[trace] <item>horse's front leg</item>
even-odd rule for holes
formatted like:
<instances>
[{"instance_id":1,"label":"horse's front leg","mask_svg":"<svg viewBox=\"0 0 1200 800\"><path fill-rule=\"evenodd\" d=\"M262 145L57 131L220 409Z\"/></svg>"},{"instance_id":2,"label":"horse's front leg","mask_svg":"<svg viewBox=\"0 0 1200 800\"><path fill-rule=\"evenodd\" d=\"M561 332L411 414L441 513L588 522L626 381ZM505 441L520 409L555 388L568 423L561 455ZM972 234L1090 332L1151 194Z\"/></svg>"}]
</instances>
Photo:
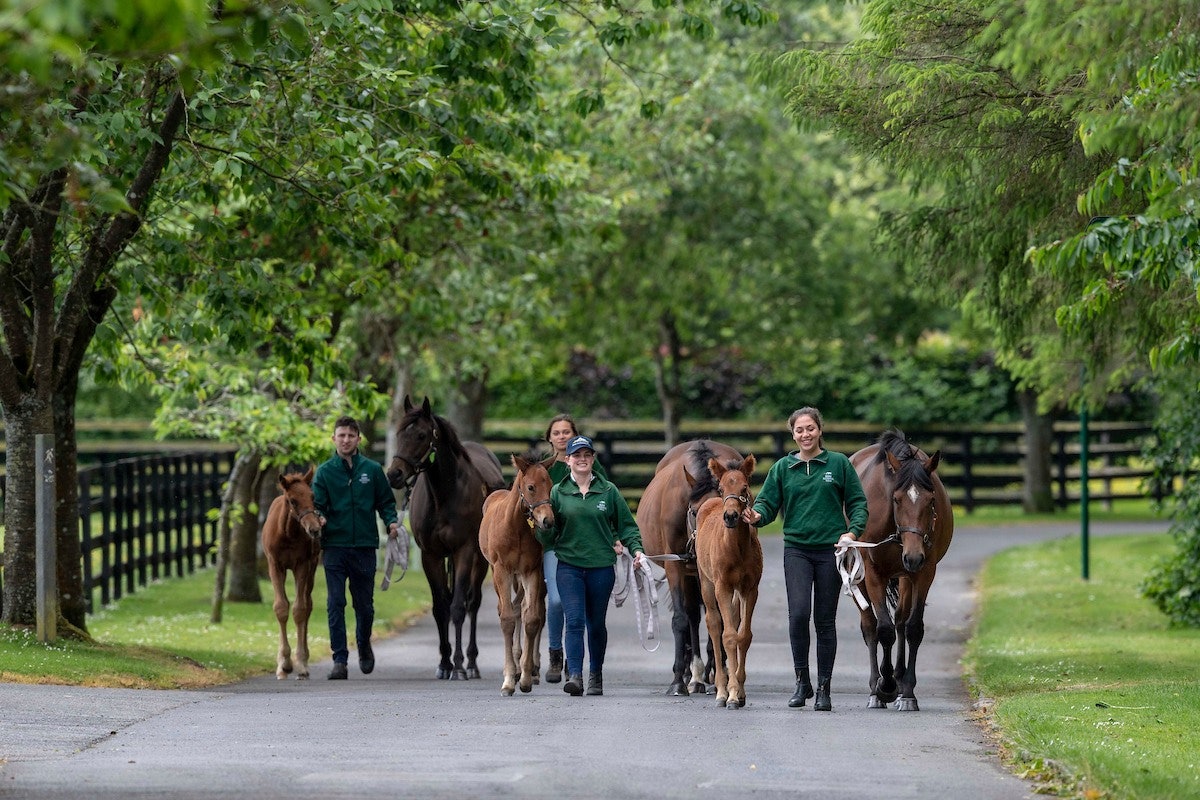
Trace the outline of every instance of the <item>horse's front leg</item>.
<instances>
[{"instance_id":1,"label":"horse's front leg","mask_svg":"<svg viewBox=\"0 0 1200 800\"><path fill-rule=\"evenodd\" d=\"M497 598L497 608L502 633L503 651L503 677L501 689L502 696L511 696L515 693L517 667L515 661L514 652L517 615L511 597L512 590L508 571L497 563L493 568L493 583Z\"/></svg>"},{"instance_id":2,"label":"horse's front leg","mask_svg":"<svg viewBox=\"0 0 1200 800\"><path fill-rule=\"evenodd\" d=\"M448 579L445 560L438 556L426 554L422 550L422 565L431 593L432 614L438 631L440 657L436 675L438 679L447 679L451 677L453 665L450 660L449 627L451 598L450 597L451 587Z\"/></svg>"},{"instance_id":3,"label":"horse's front leg","mask_svg":"<svg viewBox=\"0 0 1200 800\"><path fill-rule=\"evenodd\" d=\"M715 585L702 579L701 587L706 611L705 616L705 622L708 632L710 641L716 643L716 647L720 648L724 639L723 620ZM714 687L716 692L716 705L720 707L727 707L729 696L727 675L725 671L723 658L716 658L715 663Z\"/></svg>"},{"instance_id":4,"label":"horse's front leg","mask_svg":"<svg viewBox=\"0 0 1200 800\"><path fill-rule=\"evenodd\" d=\"M469 626L469 636L466 651L466 664L465 669L467 677L477 679L482 678L477 662L478 655L477 636L478 613L482 602L482 593L481 588L486 576L488 564L481 556L476 559L471 572L471 579L466 599L466 616Z\"/></svg>"},{"instance_id":5,"label":"horse's front leg","mask_svg":"<svg viewBox=\"0 0 1200 800\"><path fill-rule=\"evenodd\" d=\"M545 619L544 597L541 596L544 584L540 571L525 574L523 578L524 588L524 600L522 612L524 639L524 651L522 655L520 688L522 692L529 692L537 681L538 673L537 659L540 651L540 638Z\"/></svg>"},{"instance_id":6,"label":"horse's front leg","mask_svg":"<svg viewBox=\"0 0 1200 800\"><path fill-rule=\"evenodd\" d=\"M294 572L297 595L293 605L293 618L295 623L297 643L295 652L296 679L308 679L310 675L309 662L308 628L313 608L312 594L315 577L316 562L302 566Z\"/></svg>"},{"instance_id":7,"label":"horse's front leg","mask_svg":"<svg viewBox=\"0 0 1200 800\"><path fill-rule=\"evenodd\" d=\"M274 598L273 605L273 610L279 626L279 642L277 652L277 658L276 675L277 679L282 680L293 671L293 666L287 632L290 604L286 589L286 572L280 569L272 560L268 565L268 569L272 585Z\"/></svg>"},{"instance_id":8,"label":"horse's front leg","mask_svg":"<svg viewBox=\"0 0 1200 800\"><path fill-rule=\"evenodd\" d=\"M666 694L673 696L687 696L689 692L683 676L688 667L690 656L689 648L688 617L684 607L682 584L678 566L668 562L667 569L672 602L672 615L671 624L675 648L675 656L672 668L672 681Z\"/></svg>"},{"instance_id":9,"label":"horse's front leg","mask_svg":"<svg viewBox=\"0 0 1200 800\"><path fill-rule=\"evenodd\" d=\"M899 639L897 658L898 684L900 693L895 702L895 710L916 711L920 709L915 695L915 687L917 682L915 666L919 647L923 640L924 630L923 614L925 605L923 597L918 597L914 602L912 612L904 626L903 638ZM905 647L907 643L907 654Z\"/></svg>"},{"instance_id":10,"label":"horse's front leg","mask_svg":"<svg viewBox=\"0 0 1200 800\"><path fill-rule=\"evenodd\" d=\"M757 600L758 591L755 589L742 596L741 609L741 616L738 627L736 658L736 676L738 691L736 696L739 706L745 706L746 702L745 684L746 676L746 662L749 648L753 639L751 620Z\"/></svg>"}]
</instances>

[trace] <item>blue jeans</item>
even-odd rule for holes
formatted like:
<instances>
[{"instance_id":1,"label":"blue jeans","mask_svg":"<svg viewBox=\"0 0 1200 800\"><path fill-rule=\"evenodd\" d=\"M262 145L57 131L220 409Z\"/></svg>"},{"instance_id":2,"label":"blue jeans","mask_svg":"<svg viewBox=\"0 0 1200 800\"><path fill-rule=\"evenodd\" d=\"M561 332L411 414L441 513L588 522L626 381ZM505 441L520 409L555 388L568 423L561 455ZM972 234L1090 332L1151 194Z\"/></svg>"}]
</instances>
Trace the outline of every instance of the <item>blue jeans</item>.
<instances>
[{"instance_id":1,"label":"blue jeans","mask_svg":"<svg viewBox=\"0 0 1200 800\"><path fill-rule=\"evenodd\" d=\"M810 650L809 621L811 617L816 639L817 678L831 678L837 647L836 615L842 582L837 571L834 548L814 550L791 547L784 547L784 574L788 606L789 634L795 669L808 669Z\"/></svg>"},{"instance_id":2,"label":"blue jeans","mask_svg":"<svg viewBox=\"0 0 1200 800\"><path fill-rule=\"evenodd\" d=\"M559 563L554 550L545 550L543 554L543 565L544 577L547 591L546 600L546 624L549 649L562 650L564 618L561 598L557 582L557 568Z\"/></svg>"},{"instance_id":3,"label":"blue jeans","mask_svg":"<svg viewBox=\"0 0 1200 800\"><path fill-rule=\"evenodd\" d=\"M614 567L581 568L559 560L556 574L565 620L565 656L568 675L581 675L584 651L584 634L586 629L590 672L594 674L602 672L607 642L606 616L615 580Z\"/></svg>"},{"instance_id":4,"label":"blue jeans","mask_svg":"<svg viewBox=\"0 0 1200 800\"><path fill-rule=\"evenodd\" d=\"M347 633L344 610L346 606L346 588L348 583L356 620L356 642L360 650L370 641L374 615L373 588L377 557L376 548L329 547L323 550L323 559L327 590L327 613L333 662L346 664L348 660Z\"/></svg>"}]
</instances>

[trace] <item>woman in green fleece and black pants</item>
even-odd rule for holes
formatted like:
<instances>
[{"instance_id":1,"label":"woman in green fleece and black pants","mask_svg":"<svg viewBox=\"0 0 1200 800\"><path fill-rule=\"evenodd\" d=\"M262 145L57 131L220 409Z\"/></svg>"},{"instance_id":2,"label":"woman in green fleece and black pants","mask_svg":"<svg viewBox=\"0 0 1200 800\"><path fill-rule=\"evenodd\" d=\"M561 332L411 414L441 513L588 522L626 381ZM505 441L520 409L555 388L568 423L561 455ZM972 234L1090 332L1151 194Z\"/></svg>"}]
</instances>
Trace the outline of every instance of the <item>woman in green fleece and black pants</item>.
<instances>
[{"instance_id":1,"label":"woman in green fleece and black pants","mask_svg":"<svg viewBox=\"0 0 1200 800\"><path fill-rule=\"evenodd\" d=\"M865 529L868 518L867 501L857 473L845 455L823 449L821 414L815 407L804 407L792 413L787 426L799 448L773 464L753 506L742 514L748 523L765 526L782 513L784 542L784 572L788 603L789 631L797 686L787 705L800 708L813 693L809 669L810 616L816 636L817 680L814 710L831 711L830 684L837 646L836 613L841 584L836 565L835 548L841 538L854 539Z\"/></svg>"},{"instance_id":2,"label":"woman in green fleece and black pants","mask_svg":"<svg viewBox=\"0 0 1200 800\"><path fill-rule=\"evenodd\" d=\"M585 436L576 436L566 444L566 460L571 472L552 487L551 502L557 525L552 531L536 531L535 535L544 547L554 549L558 558L556 581L565 618L564 645L568 677L563 690L574 697L584 694L583 676L584 634L586 629L589 670L586 694L603 695L602 672L607 642L606 615L615 580L616 555L626 549L633 553L637 567L644 557L640 532L626 502L613 484L593 471L595 452L593 441Z\"/></svg>"}]
</instances>

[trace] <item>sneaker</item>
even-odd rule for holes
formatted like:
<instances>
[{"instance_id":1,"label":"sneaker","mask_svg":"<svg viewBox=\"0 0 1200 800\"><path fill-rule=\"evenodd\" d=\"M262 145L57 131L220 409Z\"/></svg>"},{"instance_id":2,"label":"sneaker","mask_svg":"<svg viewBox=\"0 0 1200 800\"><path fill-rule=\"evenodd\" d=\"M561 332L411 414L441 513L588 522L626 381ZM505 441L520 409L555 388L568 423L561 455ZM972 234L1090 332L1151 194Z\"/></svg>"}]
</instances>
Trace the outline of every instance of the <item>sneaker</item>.
<instances>
[{"instance_id":1,"label":"sneaker","mask_svg":"<svg viewBox=\"0 0 1200 800\"><path fill-rule=\"evenodd\" d=\"M346 663L335 662L330 672L327 677L330 680L346 680L348 677L348 669Z\"/></svg>"},{"instance_id":2,"label":"sneaker","mask_svg":"<svg viewBox=\"0 0 1200 800\"><path fill-rule=\"evenodd\" d=\"M373 671L375 664L375 660L372 647L369 641L360 645L358 649L360 670L364 674L369 674Z\"/></svg>"}]
</instances>

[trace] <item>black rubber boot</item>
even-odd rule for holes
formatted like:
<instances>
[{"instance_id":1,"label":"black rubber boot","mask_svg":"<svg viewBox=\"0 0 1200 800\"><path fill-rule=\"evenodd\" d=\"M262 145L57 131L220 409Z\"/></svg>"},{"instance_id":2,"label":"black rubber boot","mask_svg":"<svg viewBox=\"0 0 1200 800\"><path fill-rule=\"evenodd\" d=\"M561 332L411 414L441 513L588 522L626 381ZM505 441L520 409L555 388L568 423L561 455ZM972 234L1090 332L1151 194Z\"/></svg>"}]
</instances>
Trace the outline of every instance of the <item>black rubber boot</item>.
<instances>
[{"instance_id":1,"label":"black rubber boot","mask_svg":"<svg viewBox=\"0 0 1200 800\"><path fill-rule=\"evenodd\" d=\"M590 696L598 696L603 695L603 682L601 671L589 672L586 694Z\"/></svg>"},{"instance_id":2,"label":"black rubber boot","mask_svg":"<svg viewBox=\"0 0 1200 800\"><path fill-rule=\"evenodd\" d=\"M547 683L557 683L561 681L564 662L564 650L551 648L549 651L549 666L546 673L546 679Z\"/></svg>"},{"instance_id":3,"label":"black rubber boot","mask_svg":"<svg viewBox=\"0 0 1200 800\"><path fill-rule=\"evenodd\" d=\"M792 708L799 708L804 706L807 699L813 697L813 690L810 679L808 668L795 669L796 683L795 692L788 701L788 706Z\"/></svg>"},{"instance_id":4,"label":"black rubber boot","mask_svg":"<svg viewBox=\"0 0 1200 800\"><path fill-rule=\"evenodd\" d=\"M816 696L813 708L817 711L831 711L832 707L830 693L830 678L819 676L816 691Z\"/></svg>"},{"instance_id":5,"label":"black rubber boot","mask_svg":"<svg viewBox=\"0 0 1200 800\"><path fill-rule=\"evenodd\" d=\"M583 678L581 674L570 674L563 687L563 691L573 696L582 696L584 691Z\"/></svg>"}]
</instances>

